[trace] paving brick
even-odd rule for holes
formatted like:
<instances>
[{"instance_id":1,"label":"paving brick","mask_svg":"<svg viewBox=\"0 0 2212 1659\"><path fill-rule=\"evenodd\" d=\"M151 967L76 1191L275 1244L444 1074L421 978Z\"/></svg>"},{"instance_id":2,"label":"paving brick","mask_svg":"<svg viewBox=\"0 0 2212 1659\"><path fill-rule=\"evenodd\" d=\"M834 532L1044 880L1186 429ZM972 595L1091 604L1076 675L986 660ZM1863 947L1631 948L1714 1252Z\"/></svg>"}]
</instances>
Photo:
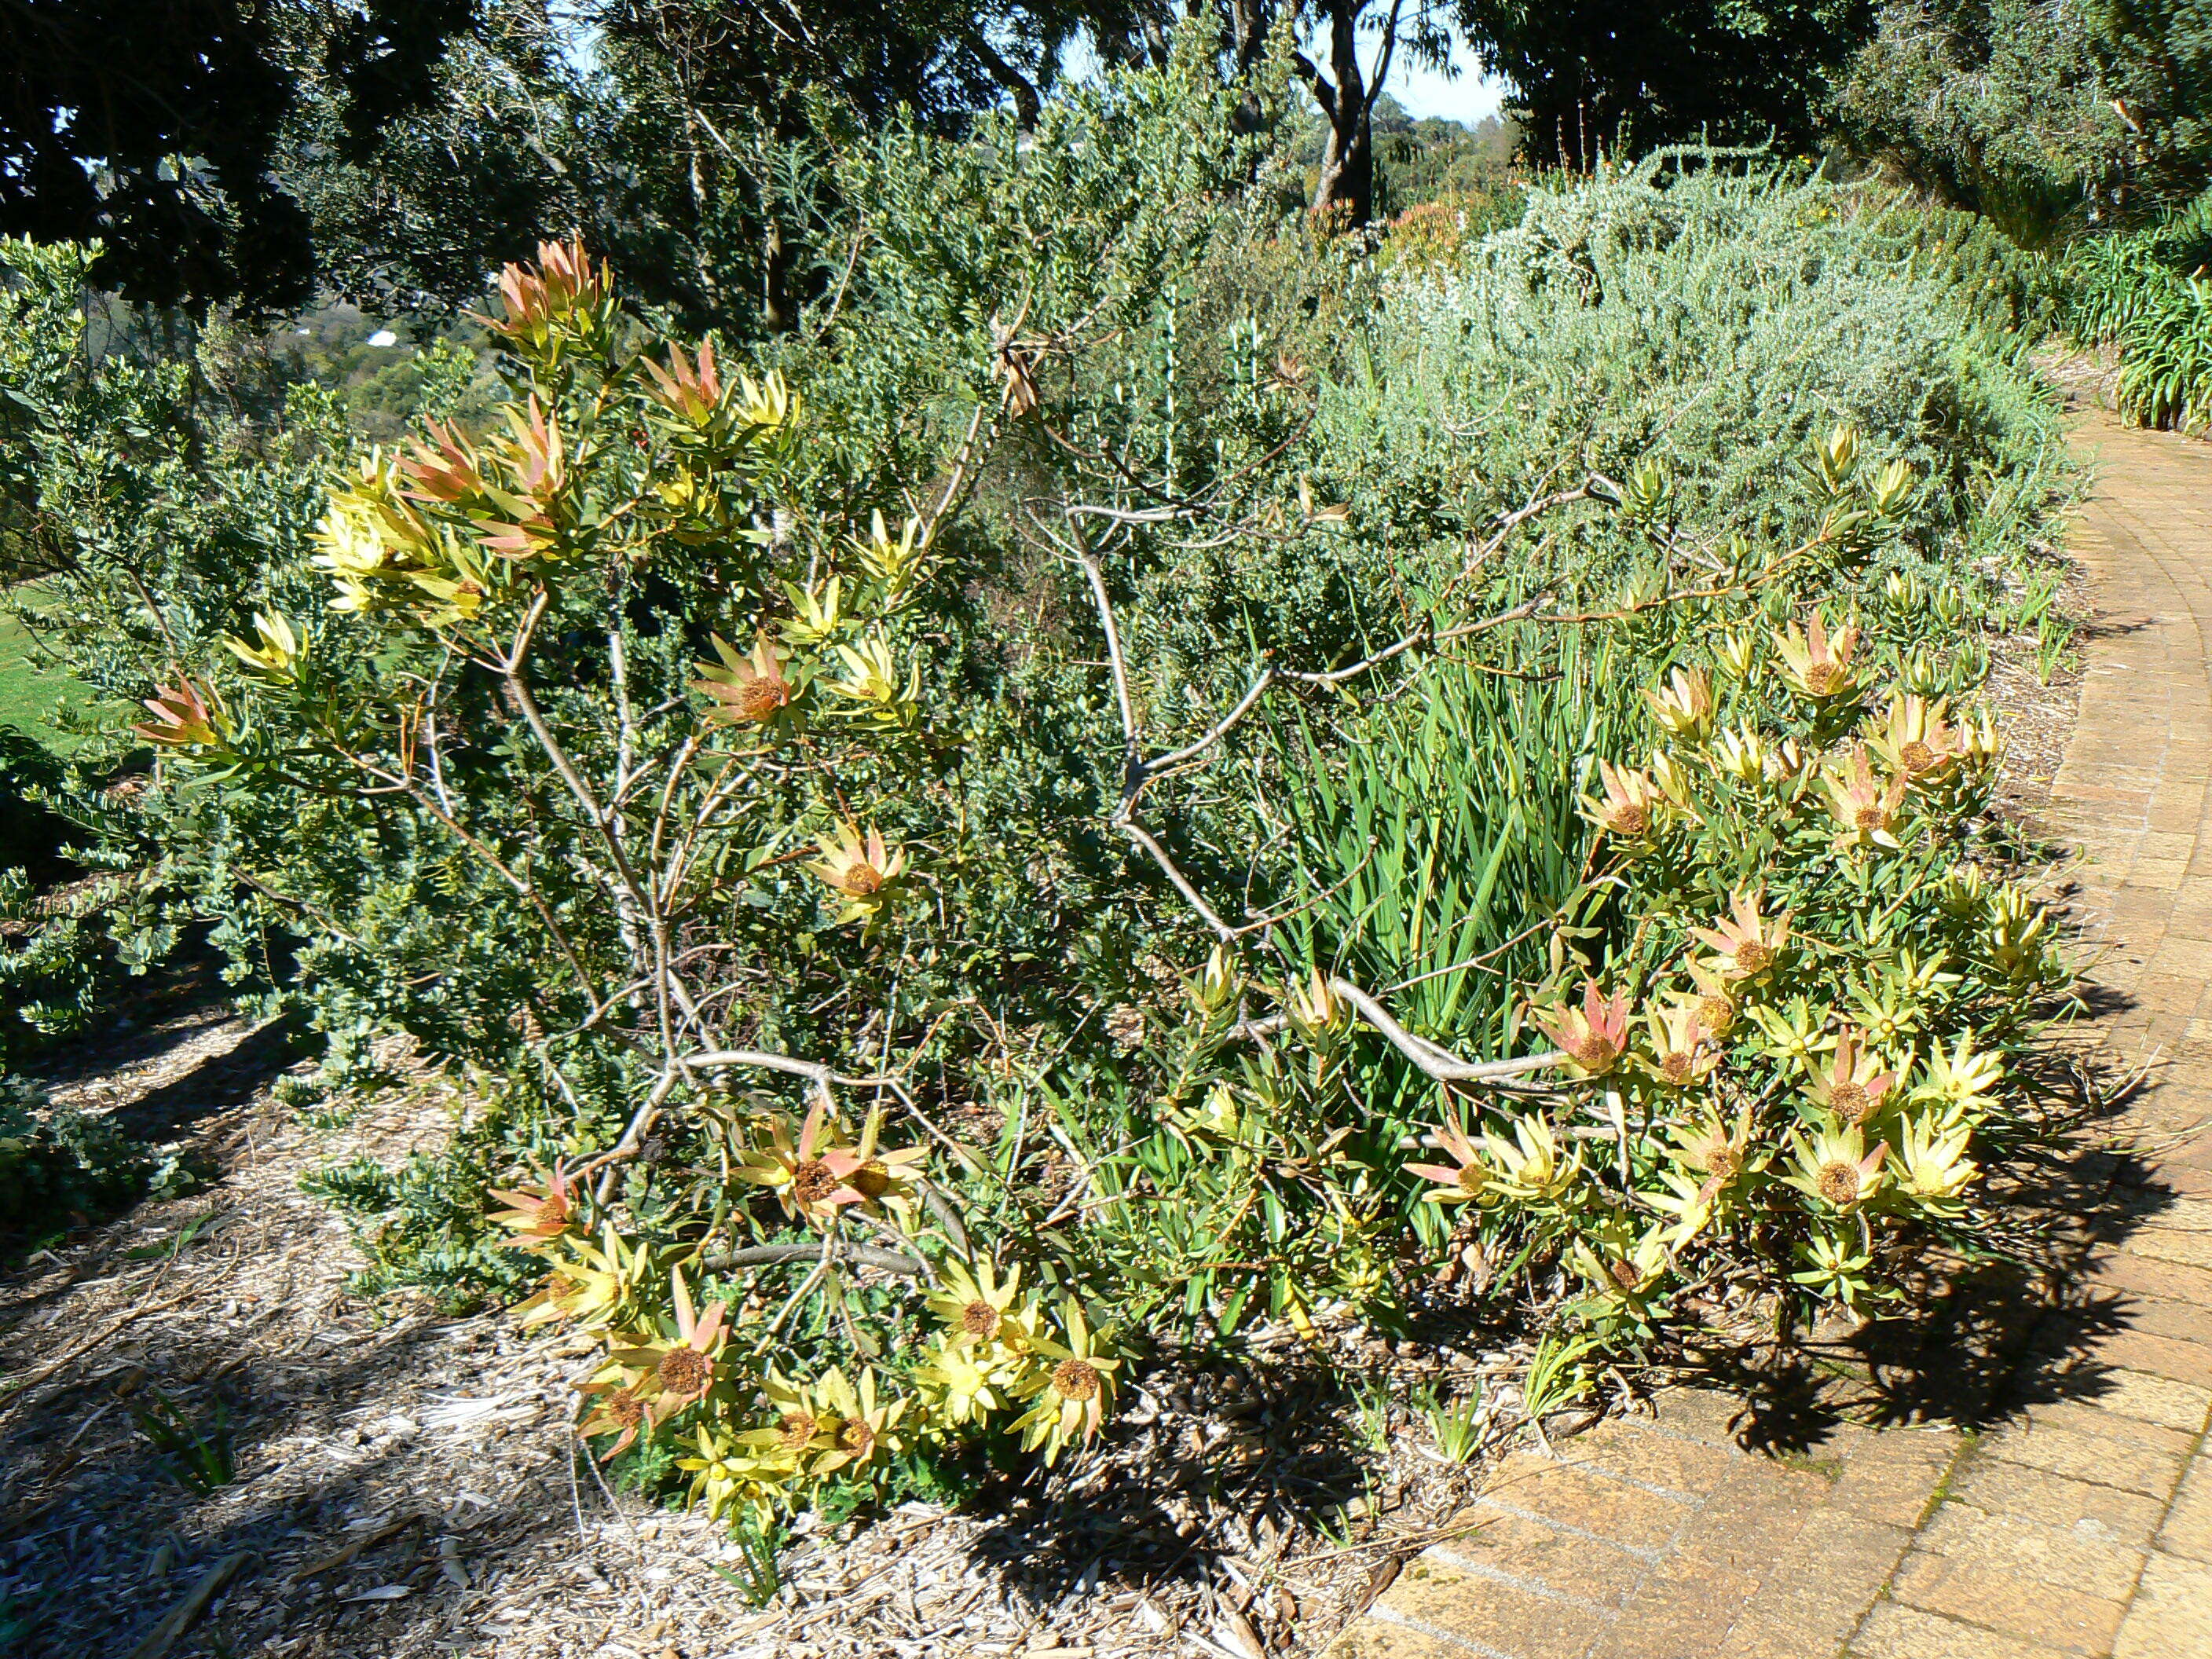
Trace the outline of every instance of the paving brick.
<instances>
[{"instance_id":1,"label":"paving brick","mask_svg":"<svg viewBox=\"0 0 2212 1659\"><path fill-rule=\"evenodd\" d=\"M1746 1604L1759 1588L1756 1580L1746 1575L1723 1571L1701 1564L1675 1561L1657 1567L1627 1607L1610 1634L1601 1639L1590 1659L1707 1659L1741 1616Z\"/></svg>"},{"instance_id":2,"label":"paving brick","mask_svg":"<svg viewBox=\"0 0 2212 1659\"><path fill-rule=\"evenodd\" d=\"M2212 1567L2160 1553L2153 1553L2113 1647L2113 1659L2192 1659L2212 1653Z\"/></svg>"},{"instance_id":3,"label":"paving brick","mask_svg":"<svg viewBox=\"0 0 2212 1659\"><path fill-rule=\"evenodd\" d=\"M1800 1530L1792 1555L1796 1559L1769 1576L1770 1586L1786 1586L1802 1577L1807 1583L1855 1604L1863 1612L1893 1574L1912 1537L1911 1531L1836 1508L1816 1511Z\"/></svg>"},{"instance_id":4,"label":"paving brick","mask_svg":"<svg viewBox=\"0 0 2212 1659\"><path fill-rule=\"evenodd\" d=\"M2063 1659L2059 1650L1966 1625L1897 1603L1883 1603L1874 1609L1849 1650L1854 1659Z\"/></svg>"},{"instance_id":5,"label":"paving brick","mask_svg":"<svg viewBox=\"0 0 2212 1659\"><path fill-rule=\"evenodd\" d=\"M1871 1598L1843 1594L1825 1587L1808 1562L1803 1568L1763 1585L1720 1645L1713 1659L1808 1659L1808 1656L1826 1656L1838 1652L1865 1616Z\"/></svg>"},{"instance_id":6,"label":"paving brick","mask_svg":"<svg viewBox=\"0 0 2212 1659\"><path fill-rule=\"evenodd\" d=\"M2016 1516L1994 1515L1964 1503L1946 1503L1913 1539L1916 1550L1940 1555L1967 1566L1978 1565L2020 1578L2057 1586L2101 1599L2123 1601L2131 1592L2145 1557L2143 1548L2106 1540Z\"/></svg>"},{"instance_id":7,"label":"paving brick","mask_svg":"<svg viewBox=\"0 0 2212 1659\"><path fill-rule=\"evenodd\" d=\"M2023 1427L2007 1426L1985 1436L1980 1443L1984 1455L2003 1461L2161 1498L2170 1494L2178 1480L2182 1462L2181 1455L2054 1426Z\"/></svg>"},{"instance_id":8,"label":"paving brick","mask_svg":"<svg viewBox=\"0 0 2212 1659\"><path fill-rule=\"evenodd\" d=\"M2168 1299L2212 1310L2212 1272L2122 1251L2100 1252L2085 1277L2094 1285Z\"/></svg>"},{"instance_id":9,"label":"paving brick","mask_svg":"<svg viewBox=\"0 0 2212 1659\"><path fill-rule=\"evenodd\" d=\"M2212 1268L2212 1236L2200 1231L2148 1224L2134 1228L2119 1242L2121 1249L2128 1254L2201 1269Z\"/></svg>"},{"instance_id":10,"label":"paving brick","mask_svg":"<svg viewBox=\"0 0 2212 1659\"><path fill-rule=\"evenodd\" d=\"M1819 1509L1827 1483L1817 1476L1763 1470L1757 1474L1744 1474L1715 1493L1679 1532L1672 1553L1680 1559L1703 1562L1724 1571L1765 1571L1793 1542L1807 1520Z\"/></svg>"},{"instance_id":11,"label":"paving brick","mask_svg":"<svg viewBox=\"0 0 2212 1659\"><path fill-rule=\"evenodd\" d=\"M1662 1390L1651 1399L1652 1420L1665 1431L1711 1444L1724 1446L1735 1444L1740 1430L1748 1419L1746 1402L1741 1396L1723 1391L1679 1386Z\"/></svg>"},{"instance_id":12,"label":"paving brick","mask_svg":"<svg viewBox=\"0 0 2212 1659\"><path fill-rule=\"evenodd\" d=\"M1327 1650L1328 1659L1467 1659L1476 1651L1461 1644L1441 1639L1437 1636L1371 1619L1364 1619L1341 1634Z\"/></svg>"},{"instance_id":13,"label":"paving brick","mask_svg":"<svg viewBox=\"0 0 2212 1659\"><path fill-rule=\"evenodd\" d=\"M1742 1462L1741 1455L1651 1431L1625 1422L1612 1422L1559 1446L1559 1459L1571 1466L1595 1469L1638 1485L1686 1496L1703 1496L1726 1482Z\"/></svg>"},{"instance_id":14,"label":"paving brick","mask_svg":"<svg viewBox=\"0 0 2212 1659\"><path fill-rule=\"evenodd\" d=\"M2117 1369L2100 1377L2090 1402L2101 1410L2142 1420L2193 1437L2202 1432L2212 1411L2212 1387L2144 1372Z\"/></svg>"},{"instance_id":15,"label":"paving brick","mask_svg":"<svg viewBox=\"0 0 2212 1659\"><path fill-rule=\"evenodd\" d=\"M2082 1394L2078 1397L2032 1405L2022 1416L2028 1431L2057 1430L2124 1443L2126 1447L2186 1457L2196 1445L2197 1429L2174 1429L2132 1413L2108 1408L2103 1391L2124 1373L2099 1367L2092 1369L2081 1381Z\"/></svg>"},{"instance_id":16,"label":"paving brick","mask_svg":"<svg viewBox=\"0 0 2212 1659\"><path fill-rule=\"evenodd\" d=\"M1486 1572L1578 1595L1606 1606L1619 1606L1650 1570L1650 1559L1547 1523L1496 1510L1477 1511L1480 1527L1433 1548L1444 1559Z\"/></svg>"},{"instance_id":17,"label":"paving brick","mask_svg":"<svg viewBox=\"0 0 2212 1659\"><path fill-rule=\"evenodd\" d=\"M2120 1600L2094 1597L1995 1569L1984 1563L1914 1551L1905 1557L1890 1589L1894 1601L2053 1647L2073 1647L2100 1654L2107 1651L2125 1610Z\"/></svg>"},{"instance_id":18,"label":"paving brick","mask_svg":"<svg viewBox=\"0 0 2212 1659\"><path fill-rule=\"evenodd\" d=\"M1691 1506L1610 1479L1530 1454L1515 1454L1486 1485L1479 1503L1548 1520L1619 1544L1653 1549L1666 1545L1692 1513Z\"/></svg>"},{"instance_id":19,"label":"paving brick","mask_svg":"<svg viewBox=\"0 0 2212 1659\"><path fill-rule=\"evenodd\" d=\"M2212 1454L2202 1454L2192 1461L2155 1540L2159 1549L2179 1557L2212 1565Z\"/></svg>"},{"instance_id":20,"label":"paving brick","mask_svg":"<svg viewBox=\"0 0 2212 1659\"><path fill-rule=\"evenodd\" d=\"M2212 1344L2212 1309L2156 1297L2129 1296L2110 1310L2110 1316L2127 1328L2181 1339L2202 1344Z\"/></svg>"},{"instance_id":21,"label":"paving brick","mask_svg":"<svg viewBox=\"0 0 2212 1659\"><path fill-rule=\"evenodd\" d=\"M2137 1330L2124 1329L2099 1336L2093 1350L2097 1359L2106 1364L2137 1370L2179 1381L2200 1383L2212 1376L2212 1346ZM2209 1260L2212 1260L2212 1237L2205 1237Z\"/></svg>"},{"instance_id":22,"label":"paving brick","mask_svg":"<svg viewBox=\"0 0 2212 1659\"><path fill-rule=\"evenodd\" d=\"M1996 1459L1976 1456L1963 1461L1948 1484L1952 1498L1993 1514L2014 1516L2088 1539L2122 1546L2147 1547L2160 1525L2164 1508L2159 1498L2066 1477Z\"/></svg>"},{"instance_id":23,"label":"paving brick","mask_svg":"<svg viewBox=\"0 0 2212 1659\"><path fill-rule=\"evenodd\" d=\"M1587 1603L1541 1595L1498 1583L1431 1553L1409 1562L1372 1611L1420 1630L1441 1633L1521 1659L1580 1659L1612 1627L1611 1615Z\"/></svg>"},{"instance_id":24,"label":"paving brick","mask_svg":"<svg viewBox=\"0 0 2212 1659\"><path fill-rule=\"evenodd\" d=\"M1955 1433L1893 1432L1874 1436L1850 1453L1831 1499L1837 1506L1863 1516L1900 1527L1917 1523L1963 1442Z\"/></svg>"}]
</instances>

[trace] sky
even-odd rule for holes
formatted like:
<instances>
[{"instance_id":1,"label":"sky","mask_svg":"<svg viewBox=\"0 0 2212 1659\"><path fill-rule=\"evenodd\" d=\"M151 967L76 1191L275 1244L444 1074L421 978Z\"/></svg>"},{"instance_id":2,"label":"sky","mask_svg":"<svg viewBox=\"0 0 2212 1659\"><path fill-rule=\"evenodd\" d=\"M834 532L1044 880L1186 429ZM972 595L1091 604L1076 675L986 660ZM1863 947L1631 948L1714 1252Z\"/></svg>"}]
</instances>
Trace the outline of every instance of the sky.
<instances>
[{"instance_id":1,"label":"sky","mask_svg":"<svg viewBox=\"0 0 2212 1659\"><path fill-rule=\"evenodd\" d=\"M1386 89L1417 119L1432 117L1455 120L1470 127L1498 111L1504 91L1504 82L1480 73L1462 42L1455 46L1455 57L1460 70L1455 78L1448 80L1439 71L1408 66L1403 59L1394 60Z\"/></svg>"},{"instance_id":2,"label":"sky","mask_svg":"<svg viewBox=\"0 0 2212 1659\"><path fill-rule=\"evenodd\" d=\"M1455 37L1453 57L1459 73L1450 79L1438 70L1413 66L1404 58L1395 58L1386 88L1416 119L1433 117L1455 120L1470 127L1498 111L1505 88L1504 82L1481 74L1465 43ZM1063 72L1079 81L1097 74L1097 62L1086 44L1079 40L1066 50L1062 59ZM1376 42L1362 42L1362 62L1371 67L1376 55ZM1310 52L1325 48L1325 39L1318 33L1309 46Z\"/></svg>"}]
</instances>

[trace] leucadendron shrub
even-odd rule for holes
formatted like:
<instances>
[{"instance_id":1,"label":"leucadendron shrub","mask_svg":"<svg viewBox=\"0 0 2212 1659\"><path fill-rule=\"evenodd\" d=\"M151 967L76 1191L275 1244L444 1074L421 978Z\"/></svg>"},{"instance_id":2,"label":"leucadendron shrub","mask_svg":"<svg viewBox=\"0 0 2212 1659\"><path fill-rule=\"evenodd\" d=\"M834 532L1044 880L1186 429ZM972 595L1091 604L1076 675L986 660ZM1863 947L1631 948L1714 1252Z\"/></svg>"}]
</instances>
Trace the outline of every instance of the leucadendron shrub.
<instances>
[{"instance_id":1,"label":"leucadendron shrub","mask_svg":"<svg viewBox=\"0 0 2212 1659\"><path fill-rule=\"evenodd\" d=\"M1165 579L1136 527L1218 549L1358 533L1299 467L1240 465L1219 489L1176 451L1084 449L1027 510L1069 574L1064 654L1085 653L1097 703L1064 723L1007 723L967 677L991 620L969 495L1002 434L1038 424L1043 342L1007 339L945 473L899 501L829 508L805 386L639 325L586 249L554 244L501 284L509 397L485 430L428 422L403 450L357 456L330 487L312 549L267 575L260 614L157 687L138 727L165 775L314 844L305 963L392 976L424 1048L485 1056L484 1030L513 1047L459 1152L493 1176L477 1214L544 1278L526 1316L580 1328L600 1346L578 1431L757 1528L812 1496L855 1502L973 1448L1050 1462L1099 1432L1132 1363L1162 1348L1402 1316L1424 1301L1585 1287L1552 1314L1594 1343L1649 1340L1700 1295L1796 1315L1891 1296L1907 1253L1972 1214L1978 1160L2008 1146L2004 1059L2057 975L2039 912L1980 875L1968 852L1996 741L1898 653L1940 615L1901 574L1877 618L1860 580L1915 524L1922 475L1838 429L1793 460L1782 535L1700 530L1677 511L1666 465L1587 477L1431 567L1389 638L1316 660L1265 651L1229 698L1155 672L1167 626L1122 626ZM1046 902L1054 872L1009 854L1042 839L976 817L973 777L1010 737L1024 764L1094 779L1087 811L1047 833L1111 835L1110 902L1152 921L1119 997L1049 1029L1014 1012L1084 985L1082 962L992 960L963 909ZM1899 685L1880 695L1849 608L1865 603ZM1405 817L1404 768L1427 756L1445 764ZM1456 839L1422 840L1426 812L1457 817ZM1685 642L1730 628L1716 662ZM1636 750L1647 704L1666 743Z\"/></svg>"},{"instance_id":2,"label":"leucadendron shrub","mask_svg":"<svg viewBox=\"0 0 2212 1659\"><path fill-rule=\"evenodd\" d=\"M531 1316L588 1332L604 1356L578 1424L599 1452L762 1525L792 1505L924 1489L961 1458L1054 1459L1099 1431L1131 1366L1194 1348L1231 1358L1352 1324L1519 1316L1625 1352L1723 1300L1773 1324L1845 1299L1877 1308L1943 1214L1871 1206L1856 1280L1800 1280L1845 1224L1781 1178L1827 1125L1809 1082L1744 1038L1772 986L1814 1054L1850 1051L1915 1078L1933 1049L2005 1066L2048 970L2038 966L2000 1024L1961 932L1930 980L1941 873L1984 859L1974 809L1990 739L1949 754L1988 661L1983 647L2062 490L2055 424L2000 319L1865 193L1766 177L1631 173L1538 194L1523 224L1447 270L1390 277L1360 243L1270 217L1266 136L1200 52L1057 100L1030 135L988 118L958 141L898 131L838 159L842 195L869 208L801 328L775 342L679 338L623 306L612 273L573 244L501 280L500 406L377 452L301 416L216 478L173 468L145 491L156 523L210 532L140 544L116 520L61 575L102 685L148 701L133 741L161 757L122 829L329 1042L328 1085L368 1079L391 1036L443 1073L460 1109L451 1146L393 1170L332 1170L317 1188L361 1217L374 1290L411 1285L452 1301L535 1293ZM1838 845L1825 774L1860 789L1851 733L1887 699L1785 695L1778 641L1899 695L1944 776L1907 785L1879 747L1867 763L1887 834ZM1589 1046L1698 984L1684 957L1729 916L1778 953L1735 1021L1644 1041L1674 1093ZM1719 699L1741 743L1792 757L1768 799L1681 738L1654 761L1644 689ZM1746 1112L1760 1161L1687 1232L1671 1148ZM2033 1120L2006 1079L1952 1162L1991 1164ZM1589 1261L1643 1297L1632 1318L1564 1294ZM1912 984L1919 1023L1874 1031L1852 993ZM1879 1185L1903 1146L1869 1118L1856 1160ZM70 440L105 465L122 442L85 413ZM1698 691L1721 635L1743 664Z\"/></svg>"}]
</instances>

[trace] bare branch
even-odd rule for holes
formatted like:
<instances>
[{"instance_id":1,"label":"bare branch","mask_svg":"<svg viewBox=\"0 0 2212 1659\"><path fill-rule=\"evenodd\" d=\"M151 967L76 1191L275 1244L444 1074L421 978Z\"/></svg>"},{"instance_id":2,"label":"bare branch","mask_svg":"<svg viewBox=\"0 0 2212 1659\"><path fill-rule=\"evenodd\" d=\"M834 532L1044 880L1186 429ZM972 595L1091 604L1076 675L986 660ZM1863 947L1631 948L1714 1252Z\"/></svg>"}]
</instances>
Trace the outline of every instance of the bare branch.
<instances>
[{"instance_id":1,"label":"bare branch","mask_svg":"<svg viewBox=\"0 0 2212 1659\"><path fill-rule=\"evenodd\" d=\"M1122 831L1151 855L1174 886L1224 942L1233 945L1242 934L1213 910L1171 860L1158 842L1132 817L1117 815L1115 823Z\"/></svg>"},{"instance_id":2,"label":"bare branch","mask_svg":"<svg viewBox=\"0 0 2212 1659\"><path fill-rule=\"evenodd\" d=\"M776 1265L798 1261L842 1262L910 1277L923 1277L927 1272L927 1264L920 1258L862 1245L835 1243L827 1249L810 1243L748 1247L702 1257L701 1266L709 1272L723 1272L739 1267Z\"/></svg>"},{"instance_id":3,"label":"bare branch","mask_svg":"<svg viewBox=\"0 0 2212 1659\"><path fill-rule=\"evenodd\" d=\"M1328 988L1352 1004L1371 1025L1427 1075L1440 1082L1486 1084L1506 1081L1558 1066L1567 1057L1560 1051L1508 1060L1474 1062L1463 1060L1441 1047L1405 1030L1374 997L1341 975L1329 975Z\"/></svg>"}]
</instances>

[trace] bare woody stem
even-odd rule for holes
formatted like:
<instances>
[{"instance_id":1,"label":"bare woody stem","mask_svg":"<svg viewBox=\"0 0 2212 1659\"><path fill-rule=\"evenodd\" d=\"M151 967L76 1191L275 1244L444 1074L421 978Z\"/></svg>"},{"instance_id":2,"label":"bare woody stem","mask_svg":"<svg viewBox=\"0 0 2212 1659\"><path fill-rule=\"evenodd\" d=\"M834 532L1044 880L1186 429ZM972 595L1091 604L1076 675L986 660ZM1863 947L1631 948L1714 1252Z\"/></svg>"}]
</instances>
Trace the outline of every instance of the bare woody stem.
<instances>
[{"instance_id":1,"label":"bare woody stem","mask_svg":"<svg viewBox=\"0 0 2212 1659\"><path fill-rule=\"evenodd\" d=\"M838 1243L827 1249L810 1243L756 1246L704 1256L700 1264L709 1272L724 1272L743 1267L781 1265L797 1261L843 1263L910 1277L923 1277L927 1271L926 1263L917 1257L868 1246Z\"/></svg>"}]
</instances>

